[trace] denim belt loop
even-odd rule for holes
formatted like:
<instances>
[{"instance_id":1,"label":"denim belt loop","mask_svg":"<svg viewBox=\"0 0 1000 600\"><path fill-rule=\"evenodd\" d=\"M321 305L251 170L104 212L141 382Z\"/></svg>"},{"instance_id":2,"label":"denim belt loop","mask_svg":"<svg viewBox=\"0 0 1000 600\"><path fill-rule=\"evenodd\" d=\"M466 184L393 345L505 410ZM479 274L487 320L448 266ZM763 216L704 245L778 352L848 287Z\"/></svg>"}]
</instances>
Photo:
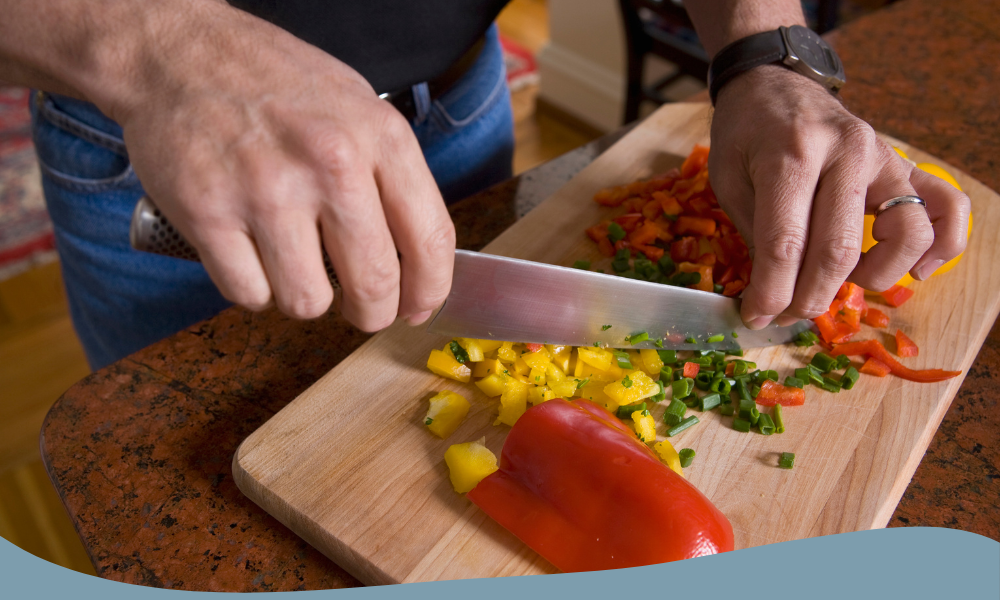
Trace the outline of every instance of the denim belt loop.
<instances>
[{"instance_id":1,"label":"denim belt loop","mask_svg":"<svg viewBox=\"0 0 1000 600\"><path fill-rule=\"evenodd\" d=\"M432 104L429 89L427 82L422 82L412 86L411 91L414 101L415 113L414 124L420 124L424 122L428 116L430 112Z\"/></svg>"}]
</instances>

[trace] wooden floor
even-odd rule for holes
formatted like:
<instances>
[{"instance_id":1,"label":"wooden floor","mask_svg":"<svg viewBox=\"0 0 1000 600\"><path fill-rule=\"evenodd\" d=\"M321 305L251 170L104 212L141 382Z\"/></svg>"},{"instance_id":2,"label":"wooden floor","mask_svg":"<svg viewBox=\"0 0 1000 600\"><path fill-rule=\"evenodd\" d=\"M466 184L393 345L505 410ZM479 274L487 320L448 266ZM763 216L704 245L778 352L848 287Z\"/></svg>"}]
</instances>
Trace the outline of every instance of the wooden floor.
<instances>
[{"instance_id":1,"label":"wooden floor","mask_svg":"<svg viewBox=\"0 0 1000 600\"><path fill-rule=\"evenodd\" d=\"M0 536L43 559L79 571L93 574L94 570L42 466L38 448L38 435L42 420L49 407L66 389L89 372L82 350L72 329L57 264L52 263L0 283ZM534 114L538 85L532 85L512 93L516 140L514 164L515 173L520 173L590 141L593 133L582 133L550 116ZM537 54L548 39L548 18L544 0L513 0L500 16L499 23L503 35Z\"/></svg>"}]
</instances>

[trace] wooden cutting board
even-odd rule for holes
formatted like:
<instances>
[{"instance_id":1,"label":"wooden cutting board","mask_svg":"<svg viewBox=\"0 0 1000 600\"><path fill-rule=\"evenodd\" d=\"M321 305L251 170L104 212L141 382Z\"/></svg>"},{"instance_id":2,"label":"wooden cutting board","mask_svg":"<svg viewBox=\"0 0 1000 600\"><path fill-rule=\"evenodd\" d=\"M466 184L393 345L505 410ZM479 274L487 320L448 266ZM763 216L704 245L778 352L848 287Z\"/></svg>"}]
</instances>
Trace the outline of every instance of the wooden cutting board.
<instances>
[{"instance_id":1,"label":"wooden cutting board","mask_svg":"<svg viewBox=\"0 0 1000 600\"><path fill-rule=\"evenodd\" d=\"M244 441L233 460L234 477L243 493L357 578L369 584L546 573L556 570L451 488L442 455L449 445L485 437L487 446L499 455L508 428L492 426L498 405L472 386L438 378L425 368L428 353L448 340L398 323L372 338ZM787 433L769 436L736 432L717 411L699 414L702 423L671 439L676 448L694 448L698 455L686 475L731 519L738 548L827 534L885 526L961 382L961 377L933 385L864 376L852 391L833 394L809 387L806 405L785 410ZM608 213L590 199L599 188L644 178L680 164L696 142L707 143L710 113L706 104L666 105L574 177L569 183L485 248L485 252L563 265L599 254L582 232ZM996 194L966 175L905 144L893 141L918 162L937 162L953 173L972 200L976 228L962 262L948 274L915 284L916 296L901 308L888 310L893 334L900 327L920 345L920 357L906 360L914 368L968 369L1000 309L1000 249L990 233L1000 229L1000 203ZM469 398L472 408L464 424L444 442L429 433L422 423L430 395L443 389L453 390ZM748 358L785 375L808 359L815 350L783 346L748 352ZM777 457L782 450L796 453L795 470L777 469Z\"/></svg>"}]
</instances>

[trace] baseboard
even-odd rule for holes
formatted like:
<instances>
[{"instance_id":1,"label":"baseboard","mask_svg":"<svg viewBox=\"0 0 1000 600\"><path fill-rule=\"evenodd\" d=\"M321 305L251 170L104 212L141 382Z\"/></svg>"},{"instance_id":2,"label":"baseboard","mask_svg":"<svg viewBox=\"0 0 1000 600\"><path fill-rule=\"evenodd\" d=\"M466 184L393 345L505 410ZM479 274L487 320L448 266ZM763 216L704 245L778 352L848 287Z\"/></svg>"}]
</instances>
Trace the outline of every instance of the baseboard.
<instances>
[{"instance_id":1,"label":"baseboard","mask_svg":"<svg viewBox=\"0 0 1000 600\"><path fill-rule=\"evenodd\" d=\"M625 83L625 72L618 72L596 63L570 50L550 42L542 49L537 58L541 80L539 100L562 111L601 133L612 131L620 127L624 109Z\"/></svg>"}]
</instances>

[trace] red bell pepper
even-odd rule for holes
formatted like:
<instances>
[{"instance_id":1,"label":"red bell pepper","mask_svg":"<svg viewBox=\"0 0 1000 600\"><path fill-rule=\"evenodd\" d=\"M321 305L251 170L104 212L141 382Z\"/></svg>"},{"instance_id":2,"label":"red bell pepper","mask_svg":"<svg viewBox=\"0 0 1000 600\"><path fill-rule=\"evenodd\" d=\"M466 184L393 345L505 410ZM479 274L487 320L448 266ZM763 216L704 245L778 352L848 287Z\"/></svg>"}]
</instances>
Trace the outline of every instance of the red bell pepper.
<instances>
[{"instance_id":1,"label":"red bell pepper","mask_svg":"<svg viewBox=\"0 0 1000 600\"><path fill-rule=\"evenodd\" d=\"M677 234L682 235L688 233L693 233L708 237L713 236L716 230L716 223L713 219L707 218L687 216L681 216L677 219L674 231Z\"/></svg>"},{"instance_id":2,"label":"red bell pepper","mask_svg":"<svg viewBox=\"0 0 1000 600\"><path fill-rule=\"evenodd\" d=\"M889 317L883 312L874 308L869 308L866 314L863 318L864 323L872 327L881 328L887 327L889 323Z\"/></svg>"},{"instance_id":3,"label":"red bell pepper","mask_svg":"<svg viewBox=\"0 0 1000 600\"><path fill-rule=\"evenodd\" d=\"M528 409L511 428L501 454L498 470L485 478L467 495L471 501L557 568L569 572L624 568L672 561L732 550L734 545L732 526L723 514L689 482L665 466L648 447L637 440L635 434L604 409L585 400L554 399ZM621 510L641 509L641 516L622 519Z\"/></svg>"},{"instance_id":4,"label":"red bell pepper","mask_svg":"<svg viewBox=\"0 0 1000 600\"><path fill-rule=\"evenodd\" d=\"M805 404L805 393L804 389L789 386L785 386L771 380L765 380L760 387L760 391L755 399L756 403L763 406L773 406L777 404L784 406L796 406Z\"/></svg>"},{"instance_id":5,"label":"red bell pepper","mask_svg":"<svg viewBox=\"0 0 1000 600\"><path fill-rule=\"evenodd\" d=\"M914 293L912 290L897 284L880 294L891 307L898 307L912 297Z\"/></svg>"},{"instance_id":6,"label":"red bell pepper","mask_svg":"<svg viewBox=\"0 0 1000 600\"><path fill-rule=\"evenodd\" d=\"M630 213L622 215L614 219L614 222L618 223L626 232L631 232L636 229L643 220L643 217L641 213L635 212L637 213Z\"/></svg>"},{"instance_id":7,"label":"red bell pepper","mask_svg":"<svg viewBox=\"0 0 1000 600\"><path fill-rule=\"evenodd\" d=\"M685 179L692 178L707 166L709 154L709 146L695 145L690 154L687 156L680 169L680 178Z\"/></svg>"},{"instance_id":8,"label":"red bell pepper","mask_svg":"<svg viewBox=\"0 0 1000 600\"><path fill-rule=\"evenodd\" d=\"M893 358L880 342L876 340L866 340L868 341L854 342L835 345L830 352L830 356L837 356L842 354L850 356L861 355L876 359L887 366L894 375L912 381L926 383L938 382L961 375L961 371L947 371L940 369L934 369L916 370L906 367Z\"/></svg>"},{"instance_id":9,"label":"red bell pepper","mask_svg":"<svg viewBox=\"0 0 1000 600\"><path fill-rule=\"evenodd\" d=\"M529 352L534 353L540 351L545 345L538 343L525 343L526 347Z\"/></svg>"},{"instance_id":10,"label":"red bell pepper","mask_svg":"<svg viewBox=\"0 0 1000 600\"><path fill-rule=\"evenodd\" d=\"M874 358L868 358L859 370L860 373L872 375L879 377L883 377L889 374L891 370L889 366Z\"/></svg>"},{"instance_id":11,"label":"red bell pepper","mask_svg":"<svg viewBox=\"0 0 1000 600\"><path fill-rule=\"evenodd\" d=\"M698 257L698 240L694 237L683 237L670 243L670 252L672 260L676 263L685 262L690 262L695 261Z\"/></svg>"},{"instance_id":12,"label":"red bell pepper","mask_svg":"<svg viewBox=\"0 0 1000 600\"><path fill-rule=\"evenodd\" d=\"M690 362L685 362L683 366L683 377L688 378L696 378L700 370L700 366L698 363Z\"/></svg>"},{"instance_id":13,"label":"red bell pepper","mask_svg":"<svg viewBox=\"0 0 1000 600\"><path fill-rule=\"evenodd\" d=\"M909 357L918 356L919 352L918 346L907 336L901 331L901 330L897 330L895 337L896 341L896 354L901 357Z\"/></svg>"}]
</instances>

